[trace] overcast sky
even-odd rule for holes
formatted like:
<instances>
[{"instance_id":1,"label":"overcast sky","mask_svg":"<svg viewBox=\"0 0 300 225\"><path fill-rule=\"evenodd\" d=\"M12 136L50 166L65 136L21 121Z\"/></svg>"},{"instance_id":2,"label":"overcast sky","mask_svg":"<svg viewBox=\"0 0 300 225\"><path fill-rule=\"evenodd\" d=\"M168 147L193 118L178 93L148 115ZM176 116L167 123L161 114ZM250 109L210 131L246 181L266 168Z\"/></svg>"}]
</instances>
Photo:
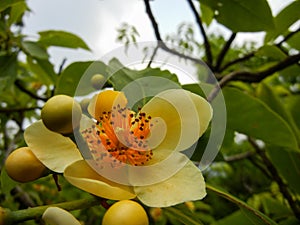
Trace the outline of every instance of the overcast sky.
<instances>
[{"instance_id":1,"label":"overcast sky","mask_svg":"<svg viewBox=\"0 0 300 225\"><path fill-rule=\"evenodd\" d=\"M54 48L50 49L51 60L58 65L66 56L69 62L82 60L82 61L99 59L105 54L111 51L121 45L116 43L117 29L122 22L126 22L136 27L140 34L138 41L155 41L152 28L145 11L143 0L27 0L28 4L32 12L26 16L24 33L29 35L33 38L37 38L37 32L51 29L68 31L76 34L82 38L88 45L92 49L92 53L82 50L77 51L63 48ZM151 2L153 12L158 20L162 36L165 37L166 33L175 33L178 25L183 21L194 23L194 19L185 0L156 0ZM273 13L275 14L292 0L269 0ZM237 41L242 41L246 39L261 38L261 33L257 37L246 34L240 34ZM219 28L226 36L226 29Z\"/></svg>"}]
</instances>

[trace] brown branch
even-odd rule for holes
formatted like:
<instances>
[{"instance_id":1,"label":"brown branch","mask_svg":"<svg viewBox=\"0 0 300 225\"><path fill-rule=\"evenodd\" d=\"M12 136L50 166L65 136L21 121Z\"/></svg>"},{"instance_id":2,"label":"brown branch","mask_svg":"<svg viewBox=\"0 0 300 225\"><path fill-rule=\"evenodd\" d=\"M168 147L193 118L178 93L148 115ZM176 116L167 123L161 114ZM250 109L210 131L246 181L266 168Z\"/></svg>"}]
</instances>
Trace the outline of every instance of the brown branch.
<instances>
[{"instance_id":1,"label":"brown branch","mask_svg":"<svg viewBox=\"0 0 300 225\"><path fill-rule=\"evenodd\" d=\"M279 42L275 45L278 46L283 45L281 44L287 41L293 36L300 31L300 27L296 30L291 32L287 35Z\"/></svg>"},{"instance_id":2,"label":"brown branch","mask_svg":"<svg viewBox=\"0 0 300 225\"><path fill-rule=\"evenodd\" d=\"M0 108L0 113L6 113L21 112L30 111L38 109L41 109L41 107L30 107L28 108Z\"/></svg>"},{"instance_id":3,"label":"brown branch","mask_svg":"<svg viewBox=\"0 0 300 225\"><path fill-rule=\"evenodd\" d=\"M296 202L294 201L293 197L290 192L286 183L284 182L276 168L268 157L265 151L259 147L255 141L253 139L249 138L248 139L249 143L252 145L255 150L260 156L268 170L269 170L272 177L274 181L278 184L280 192L281 192L284 197L288 202L295 216L299 219L300 219L300 209Z\"/></svg>"},{"instance_id":4,"label":"brown branch","mask_svg":"<svg viewBox=\"0 0 300 225\"><path fill-rule=\"evenodd\" d=\"M236 71L224 76L219 83L211 92L208 97L208 101L212 101L217 95L221 88L231 81L237 80L246 82L253 83L259 82L268 76L271 75L276 72L286 68L296 63L300 60L300 53L293 55L287 57L283 60L272 66L262 71L254 73L255 72L241 71Z\"/></svg>"},{"instance_id":5,"label":"brown branch","mask_svg":"<svg viewBox=\"0 0 300 225\"><path fill-rule=\"evenodd\" d=\"M160 32L158 27L158 23L157 23L155 18L152 12L149 0L144 0L144 3L146 8L146 12L152 25L156 39L158 42L158 47L170 53L180 57L183 58L190 60L195 63L203 65L205 65L205 63L200 59L189 56L188 56L170 48L165 44L161 37Z\"/></svg>"},{"instance_id":6,"label":"brown branch","mask_svg":"<svg viewBox=\"0 0 300 225\"><path fill-rule=\"evenodd\" d=\"M150 68L153 61L157 53L159 46L157 45L154 49L154 50L147 65L147 68Z\"/></svg>"},{"instance_id":7,"label":"brown branch","mask_svg":"<svg viewBox=\"0 0 300 225\"><path fill-rule=\"evenodd\" d=\"M25 88L26 87L22 87L24 86L22 85L20 80L16 80L15 83L16 87L18 87L21 91L25 93L31 97L38 100L47 101L47 98L42 97L38 96Z\"/></svg>"},{"instance_id":8,"label":"brown branch","mask_svg":"<svg viewBox=\"0 0 300 225\"><path fill-rule=\"evenodd\" d=\"M228 162L232 162L241 160L245 159L250 158L256 153L252 151L248 151L246 152L245 152L229 156L225 157L224 158L225 161Z\"/></svg>"},{"instance_id":9,"label":"brown branch","mask_svg":"<svg viewBox=\"0 0 300 225\"><path fill-rule=\"evenodd\" d=\"M223 47L218 56L214 70L218 72L220 72L220 68L224 58L230 47L236 36L236 33L232 33L230 37Z\"/></svg>"},{"instance_id":10,"label":"brown branch","mask_svg":"<svg viewBox=\"0 0 300 225\"><path fill-rule=\"evenodd\" d=\"M193 3L192 0L187 0L188 3L195 17L195 19L197 23L200 30L200 32L203 38L204 42L205 51L207 59L207 63L210 67L212 64L213 59L210 45L208 38L206 34L206 32L203 26L202 20Z\"/></svg>"}]
</instances>

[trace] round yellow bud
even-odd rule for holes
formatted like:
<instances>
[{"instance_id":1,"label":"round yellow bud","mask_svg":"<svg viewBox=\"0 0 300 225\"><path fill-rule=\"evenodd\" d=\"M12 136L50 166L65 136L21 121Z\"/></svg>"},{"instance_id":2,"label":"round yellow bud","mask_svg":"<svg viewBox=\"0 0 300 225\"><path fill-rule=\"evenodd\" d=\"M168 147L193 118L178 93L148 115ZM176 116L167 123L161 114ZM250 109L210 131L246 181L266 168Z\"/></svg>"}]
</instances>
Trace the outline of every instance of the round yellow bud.
<instances>
[{"instance_id":1,"label":"round yellow bud","mask_svg":"<svg viewBox=\"0 0 300 225\"><path fill-rule=\"evenodd\" d=\"M56 95L49 99L45 104L41 112L41 117L44 124L49 130L60 133L65 134L69 134L73 132L73 130L79 126L82 114L81 108L78 102L75 101L72 97L65 95Z\"/></svg>"},{"instance_id":2,"label":"round yellow bud","mask_svg":"<svg viewBox=\"0 0 300 225\"><path fill-rule=\"evenodd\" d=\"M33 181L44 176L44 175L47 170L47 169L36 157L28 147L22 147L13 151L7 158L5 162L5 168L9 177L18 182L28 182Z\"/></svg>"},{"instance_id":3,"label":"round yellow bud","mask_svg":"<svg viewBox=\"0 0 300 225\"><path fill-rule=\"evenodd\" d=\"M130 200L122 200L112 205L107 211L104 216L102 221L102 225L148 225L149 223L147 215L143 207L138 203L134 201Z\"/></svg>"},{"instance_id":4,"label":"round yellow bud","mask_svg":"<svg viewBox=\"0 0 300 225\"><path fill-rule=\"evenodd\" d=\"M104 84L106 79L103 75L99 74L95 74L91 79L91 83L94 89L95 88L97 90L103 89L102 88Z\"/></svg>"}]
</instances>

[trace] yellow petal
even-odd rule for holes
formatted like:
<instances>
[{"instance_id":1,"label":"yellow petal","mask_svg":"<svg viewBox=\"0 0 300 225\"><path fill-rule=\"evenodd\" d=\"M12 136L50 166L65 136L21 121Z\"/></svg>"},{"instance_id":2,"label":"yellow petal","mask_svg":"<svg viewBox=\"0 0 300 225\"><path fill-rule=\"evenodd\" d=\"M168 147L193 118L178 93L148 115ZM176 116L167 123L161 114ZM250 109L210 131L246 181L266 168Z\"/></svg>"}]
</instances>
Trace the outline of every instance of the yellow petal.
<instances>
[{"instance_id":1,"label":"yellow petal","mask_svg":"<svg viewBox=\"0 0 300 225\"><path fill-rule=\"evenodd\" d=\"M88 111L90 115L94 117L95 119L99 120L100 116L102 116L103 112L108 112L112 110L114 106L118 106L122 108L126 107L127 103L127 100L124 94L124 93L116 91L108 90L101 92L93 97L88 107Z\"/></svg>"},{"instance_id":2,"label":"yellow petal","mask_svg":"<svg viewBox=\"0 0 300 225\"><path fill-rule=\"evenodd\" d=\"M65 210L57 207L48 207L43 214L42 219L49 225L81 225L81 224L72 214Z\"/></svg>"},{"instance_id":3,"label":"yellow petal","mask_svg":"<svg viewBox=\"0 0 300 225\"><path fill-rule=\"evenodd\" d=\"M60 134L49 130L45 127L42 121L38 121L29 126L25 131L24 136L26 142L28 146L32 151L37 158L47 167L51 170L59 173L63 172L66 167L70 164L78 160L83 159L79 151L74 143L71 139Z\"/></svg>"},{"instance_id":4,"label":"yellow petal","mask_svg":"<svg viewBox=\"0 0 300 225\"><path fill-rule=\"evenodd\" d=\"M128 168L129 180L131 185L136 186L146 186L159 183L164 181L175 175L177 173L184 167L189 160L186 156L176 151L166 150L161 149L158 151L153 151L152 159L143 166L132 166Z\"/></svg>"},{"instance_id":5,"label":"yellow petal","mask_svg":"<svg viewBox=\"0 0 300 225\"><path fill-rule=\"evenodd\" d=\"M83 160L74 163L67 167L64 173L65 178L73 185L83 190L98 196L109 199L116 200L132 199L136 196L133 191L133 188L113 182L103 177L97 173Z\"/></svg>"},{"instance_id":6,"label":"yellow petal","mask_svg":"<svg viewBox=\"0 0 300 225\"><path fill-rule=\"evenodd\" d=\"M147 186L143 186L135 187L134 190L138 198L146 205L152 207L167 207L188 201L200 200L200 199L204 198L206 194L204 179L200 171L190 160L181 170L169 179L157 184Z\"/></svg>"},{"instance_id":7,"label":"yellow petal","mask_svg":"<svg viewBox=\"0 0 300 225\"><path fill-rule=\"evenodd\" d=\"M145 112L153 118L158 117L162 119L165 123L166 129L166 133L163 129L160 133L159 129L151 133L152 136L164 136L163 141L159 144L157 148L168 149L184 150L188 148L197 141L199 137L203 134L207 127L212 116L212 110L210 104L203 98L188 91L181 89L171 89L160 93L154 97L142 108L142 112ZM153 130L155 130L154 126Z\"/></svg>"}]
</instances>

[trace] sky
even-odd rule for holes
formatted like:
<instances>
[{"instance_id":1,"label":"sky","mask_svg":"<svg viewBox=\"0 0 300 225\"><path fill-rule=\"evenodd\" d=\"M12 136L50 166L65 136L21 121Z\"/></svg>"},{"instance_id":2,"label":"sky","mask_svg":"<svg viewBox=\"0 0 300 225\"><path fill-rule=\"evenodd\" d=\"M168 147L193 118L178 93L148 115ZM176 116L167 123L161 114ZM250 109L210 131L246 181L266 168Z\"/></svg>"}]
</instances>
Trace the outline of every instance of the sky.
<instances>
[{"instance_id":1,"label":"sky","mask_svg":"<svg viewBox=\"0 0 300 225\"><path fill-rule=\"evenodd\" d=\"M74 33L82 38L92 50L92 52L81 50L74 50L63 48L50 48L51 61L57 66L67 57L67 65L73 61L83 61L100 59L104 55L121 46L121 43L116 43L117 29L124 22L135 26L140 34L138 41L155 41L152 27L145 11L145 7L142 0L47 0L27 0L31 12L25 17L25 26L23 33L34 39L38 38L37 32L51 29L56 30L63 30ZM152 10L158 22L163 38L169 33L175 33L179 24L184 21L194 23L194 18L185 0L156 0L151 2ZM262 41L263 33L258 33L254 36L247 33L240 33L237 38L237 42L243 43L246 40L253 40ZM269 0L270 5L275 16L280 9L291 2L291 0ZM228 30L223 27L212 26L209 32L222 32L226 38L229 34Z\"/></svg>"}]
</instances>

